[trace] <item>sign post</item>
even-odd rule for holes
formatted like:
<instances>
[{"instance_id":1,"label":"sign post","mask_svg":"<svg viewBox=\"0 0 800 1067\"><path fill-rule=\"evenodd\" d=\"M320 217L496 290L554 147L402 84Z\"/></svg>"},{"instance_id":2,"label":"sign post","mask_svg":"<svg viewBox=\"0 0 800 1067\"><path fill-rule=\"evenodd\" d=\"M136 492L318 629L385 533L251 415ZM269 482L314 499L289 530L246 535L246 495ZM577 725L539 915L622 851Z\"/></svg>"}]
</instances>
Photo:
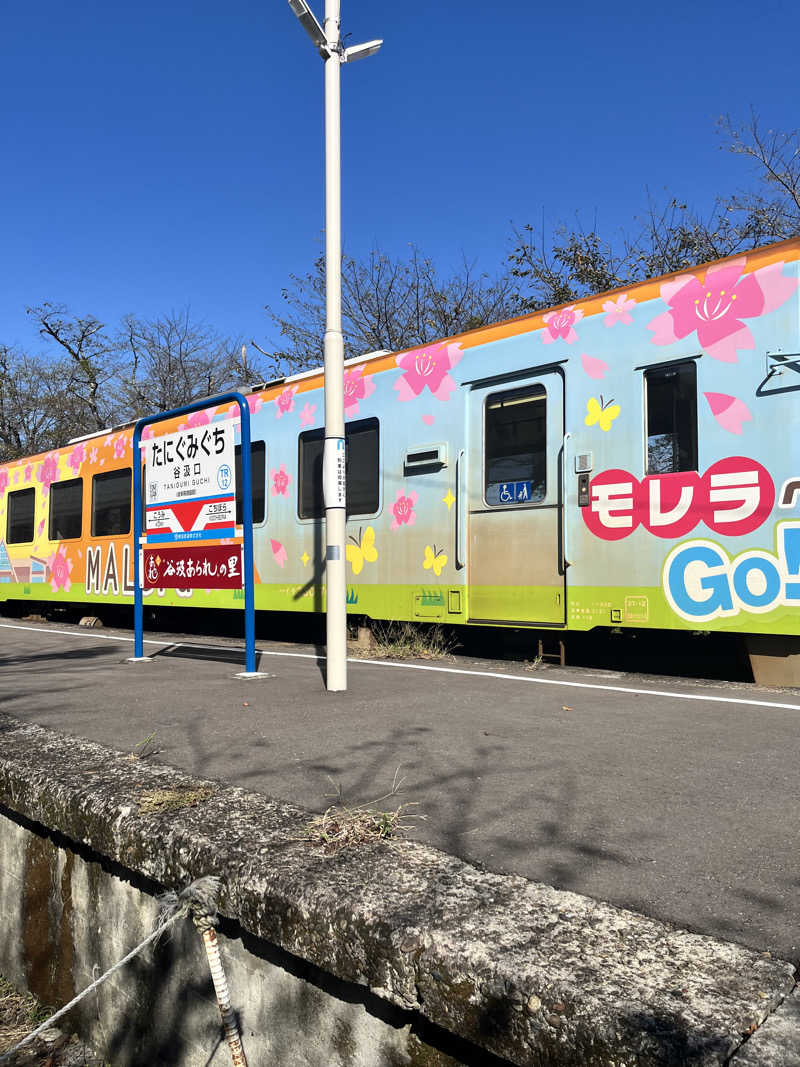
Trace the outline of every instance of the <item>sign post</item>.
<instances>
[{"instance_id":1,"label":"sign post","mask_svg":"<svg viewBox=\"0 0 800 1067\"><path fill-rule=\"evenodd\" d=\"M133 441L134 578L134 663L149 660L143 653L143 587L154 588L244 588L246 670L238 677L257 677L255 649L254 583L250 430L250 410L244 395L234 391L139 420L135 426ZM143 534L141 432L150 425L228 402L237 403L241 418L241 451L243 548L239 545L207 546L204 541L234 538L236 523L234 425L230 422L213 423L148 440L145 538ZM147 541L158 542L159 548L142 546Z\"/></svg>"}]
</instances>

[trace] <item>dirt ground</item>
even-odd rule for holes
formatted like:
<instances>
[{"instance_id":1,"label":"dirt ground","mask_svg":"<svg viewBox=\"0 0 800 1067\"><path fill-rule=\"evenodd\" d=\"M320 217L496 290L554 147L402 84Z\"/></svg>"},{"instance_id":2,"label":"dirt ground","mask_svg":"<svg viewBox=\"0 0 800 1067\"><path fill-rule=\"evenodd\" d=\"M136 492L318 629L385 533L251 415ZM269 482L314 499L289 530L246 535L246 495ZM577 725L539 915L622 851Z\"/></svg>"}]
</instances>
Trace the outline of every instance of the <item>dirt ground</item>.
<instances>
[{"instance_id":1,"label":"dirt ground","mask_svg":"<svg viewBox=\"0 0 800 1067\"><path fill-rule=\"evenodd\" d=\"M99 1057L74 1035L71 1036L56 1026L46 1031L30 1045L20 1050L4 1067L112 1067L106 1061ZM6 1053L52 1014L51 1010L43 1005L32 994L20 994L0 975L0 1057Z\"/></svg>"}]
</instances>

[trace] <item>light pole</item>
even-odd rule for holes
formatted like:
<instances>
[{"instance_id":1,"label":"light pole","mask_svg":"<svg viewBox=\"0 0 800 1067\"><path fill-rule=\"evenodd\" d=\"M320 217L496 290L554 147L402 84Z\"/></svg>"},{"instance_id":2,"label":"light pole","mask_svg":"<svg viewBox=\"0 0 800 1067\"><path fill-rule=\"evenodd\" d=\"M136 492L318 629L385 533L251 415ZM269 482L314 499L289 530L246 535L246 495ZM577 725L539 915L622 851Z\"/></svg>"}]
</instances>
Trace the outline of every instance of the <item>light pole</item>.
<instances>
[{"instance_id":1,"label":"light pole","mask_svg":"<svg viewBox=\"0 0 800 1067\"><path fill-rule=\"evenodd\" d=\"M324 372L325 436L323 458L323 490L326 525L326 686L328 691L342 691L347 689L347 634L345 548L346 522L345 427L344 422L344 350L341 316L341 171L340 146L340 64L375 54L383 43L380 39L345 49L340 41L340 0L325 0L324 31L305 0L287 0L325 62L325 239L326 325L324 337Z\"/></svg>"}]
</instances>

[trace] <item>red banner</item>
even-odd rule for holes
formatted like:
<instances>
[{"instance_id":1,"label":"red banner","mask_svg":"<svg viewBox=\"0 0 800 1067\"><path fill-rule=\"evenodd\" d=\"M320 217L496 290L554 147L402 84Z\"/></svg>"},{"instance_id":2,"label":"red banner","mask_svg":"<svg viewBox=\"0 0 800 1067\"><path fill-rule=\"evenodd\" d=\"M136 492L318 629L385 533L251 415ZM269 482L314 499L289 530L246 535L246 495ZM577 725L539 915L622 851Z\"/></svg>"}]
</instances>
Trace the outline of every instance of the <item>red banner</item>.
<instances>
[{"instance_id":1,"label":"red banner","mask_svg":"<svg viewBox=\"0 0 800 1067\"><path fill-rule=\"evenodd\" d=\"M243 588L242 545L236 544L219 546L185 545L173 548L144 548L143 566L144 589L164 588L197 589L232 588Z\"/></svg>"}]
</instances>

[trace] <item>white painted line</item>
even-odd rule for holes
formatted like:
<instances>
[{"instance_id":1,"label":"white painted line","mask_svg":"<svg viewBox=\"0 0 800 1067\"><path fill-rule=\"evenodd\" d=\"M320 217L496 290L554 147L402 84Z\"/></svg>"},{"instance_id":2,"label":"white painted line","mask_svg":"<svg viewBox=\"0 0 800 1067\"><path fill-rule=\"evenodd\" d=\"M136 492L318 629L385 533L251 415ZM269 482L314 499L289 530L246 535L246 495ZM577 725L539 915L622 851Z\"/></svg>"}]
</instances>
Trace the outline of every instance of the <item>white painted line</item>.
<instances>
[{"instance_id":1,"label":"white painted line","mask_svg":"<svg viewBox=\"0 0 800 1067\"><path fill-rule=\"evenodd\" d=\"M374 660L350 657L347 662L353 664L424 671L579 689L603 691L699 702L709 702L800 711L800 705L761 700L676 692L556 679L523 676L498 672L408 663L386 660ZM133 637L66 631L48 628L0 623L0 628L55 634L86 639L98 639L129 643L135 642ZM163 641L144 639L143 643L162 647L239 652L244 652L240 646L216 645ZM257 649L257 655L317 660L325 659L324 654L289 652Z\"/></svg>"}]
</instances>

